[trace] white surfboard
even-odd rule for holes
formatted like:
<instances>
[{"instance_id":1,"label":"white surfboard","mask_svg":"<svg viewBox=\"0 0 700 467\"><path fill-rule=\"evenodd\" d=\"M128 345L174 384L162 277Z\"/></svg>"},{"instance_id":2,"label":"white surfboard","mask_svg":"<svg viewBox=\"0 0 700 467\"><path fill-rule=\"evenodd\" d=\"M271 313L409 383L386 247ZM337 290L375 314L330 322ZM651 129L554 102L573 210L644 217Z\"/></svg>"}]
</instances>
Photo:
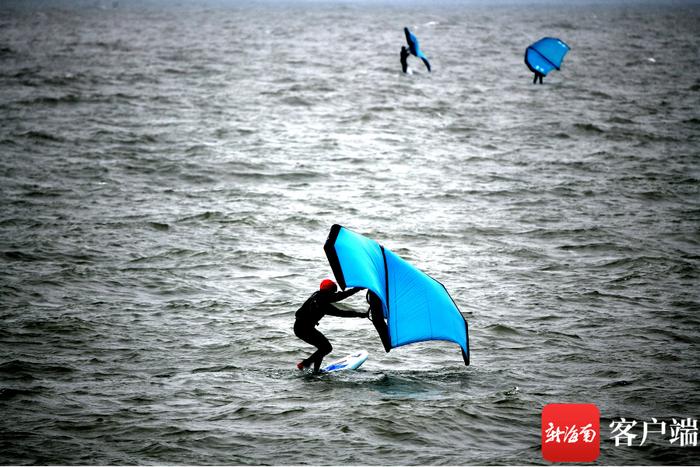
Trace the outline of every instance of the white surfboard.
<instances>
[{"instance_id":1,"label":"white surfboard","mask_svg":"<svg viewBox=\"0 0 700 467\"><path fill-rule=\"evenodd\" d=\"M349 355L341 359L332 362L322 368L322 372L333 372L347 370L354 370L360 367L367 359L369 354L366 350L360 350Z\"/></svg>"}]
</instances>

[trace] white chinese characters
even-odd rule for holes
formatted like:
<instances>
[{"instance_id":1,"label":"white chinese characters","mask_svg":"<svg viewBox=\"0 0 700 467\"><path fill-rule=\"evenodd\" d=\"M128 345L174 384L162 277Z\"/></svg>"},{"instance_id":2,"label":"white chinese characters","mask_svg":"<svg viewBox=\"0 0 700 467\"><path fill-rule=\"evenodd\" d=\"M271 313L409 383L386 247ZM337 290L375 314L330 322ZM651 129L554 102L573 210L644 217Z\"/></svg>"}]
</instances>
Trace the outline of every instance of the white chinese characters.
<instances>
[{"instance_id":1,"label":"white chinese characters","mask_svg":"<svg viewBox=\"0 0 700 467\"><path fill-rule=\"evenodd\" d=\"M674 417L671 422L660 421L652 417L650 422L645 421L641 422L642 430L641 440L637 446L643 446L647 441L650 434L666 435L667 429L671 437L667 440L672 444L676 444L680 447L685 447L689 446L696 447L698 433L697 420L689 418L677 420ZM611 433L611 437L615 442L615 446L619 446L623 443L627 446L634 446L633 442L639 435L632 432L632 430L637 424L636 420L629 421L621 417L618 421L614 420L610 423Z\"/></svg>"}]
</instances>

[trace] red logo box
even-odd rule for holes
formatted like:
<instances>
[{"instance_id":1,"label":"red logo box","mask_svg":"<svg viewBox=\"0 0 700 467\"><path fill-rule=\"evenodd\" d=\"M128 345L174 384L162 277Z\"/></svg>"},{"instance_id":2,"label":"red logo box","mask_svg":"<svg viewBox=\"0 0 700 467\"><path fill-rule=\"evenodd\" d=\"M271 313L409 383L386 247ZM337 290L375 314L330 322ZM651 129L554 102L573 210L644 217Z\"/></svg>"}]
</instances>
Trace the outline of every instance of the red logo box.
<instances>
[{"instance_id":1,"label":"red logo box","mask_svg":"<svg viewBox=\"0 0 700 467\"><path fill-rule=\"evenodd\" d=\"M600 455L600 413L595 404L548 404L542 410L542 454L544 459L551 462L594 462Z\"/></svg>"}]
</instances>

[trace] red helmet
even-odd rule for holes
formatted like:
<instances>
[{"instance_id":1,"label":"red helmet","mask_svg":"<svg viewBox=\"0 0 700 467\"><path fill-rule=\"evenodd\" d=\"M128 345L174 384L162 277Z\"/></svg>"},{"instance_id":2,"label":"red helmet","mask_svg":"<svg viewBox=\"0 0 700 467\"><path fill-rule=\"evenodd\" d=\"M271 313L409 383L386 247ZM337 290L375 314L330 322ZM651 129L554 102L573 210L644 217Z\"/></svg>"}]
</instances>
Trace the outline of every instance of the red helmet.
<instances>
[{"instance_id":1,"label":"red helmet","mask_svg":"<svg viewBox=\"0 0 700 467\"><path fill-rule=\"evenodd\" d=\"M337 285L332 280L328 279L324 279L320 284L319 290L324 291L333 291L337 290Z\"/></svg>"}]
</instances>

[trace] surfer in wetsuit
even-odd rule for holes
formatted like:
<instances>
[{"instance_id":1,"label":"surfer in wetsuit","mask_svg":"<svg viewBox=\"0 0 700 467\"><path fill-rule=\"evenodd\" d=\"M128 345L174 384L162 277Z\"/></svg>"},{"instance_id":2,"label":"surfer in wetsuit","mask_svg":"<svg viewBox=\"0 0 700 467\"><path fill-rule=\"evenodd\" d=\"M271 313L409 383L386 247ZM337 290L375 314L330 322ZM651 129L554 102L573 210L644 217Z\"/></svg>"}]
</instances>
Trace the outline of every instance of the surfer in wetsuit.
<instances>
[{"instance_id":1,"label":"surfer in wetsuit","mask_svg":"<svg viewBox=\"0 0 700 467\"><path fill-rule=\"evenodd\" d=\"M296 319L294 325L294 332L297 337L318 348L314 353L297 364L297 368L301 370L312 365L314 373L318 373L324 357L332 351L332 345L328 340L316 327L321 319L326 315L341 317L354 317L367 318L370 312L358 312L340 309L331 304L347 298L363 289L359 288L353 288L337 293L337 285L329 279L325 279L321 282L319 290L313 293L296 312Z\"/></svg>"},{"instance_id":2,"label":"surfer in wetsuit","mask_svg":"<svg viewBox=\"0 0 700 467\"><path fill-rule=\"evenodd\" d=\"M406 46L402 46L401 49L400 60L403 72L403 73L407 73L408 68L407 59L410 54L409 50Z\"/></svg>"}]
</instances>

